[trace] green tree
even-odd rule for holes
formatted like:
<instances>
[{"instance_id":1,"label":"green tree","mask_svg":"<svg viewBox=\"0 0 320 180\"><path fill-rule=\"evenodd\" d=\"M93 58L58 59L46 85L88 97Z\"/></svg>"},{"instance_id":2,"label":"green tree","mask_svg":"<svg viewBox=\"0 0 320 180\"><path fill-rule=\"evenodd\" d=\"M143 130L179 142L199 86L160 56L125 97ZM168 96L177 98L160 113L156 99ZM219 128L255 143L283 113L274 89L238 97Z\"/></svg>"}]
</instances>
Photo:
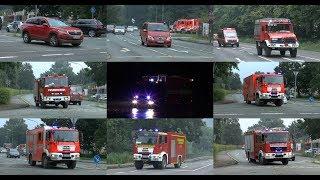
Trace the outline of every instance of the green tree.
<instances>
[{"instance_id":1,"label":"green tree","mask_svg":"<svg viewBox=\"0 0 320 180\"><path fill-rule=\"evenodd\" d=\"M23 64L22 65L19 69L18 85L20 88L21 89L30 89L30 90L34 88L34 82L35 76L34 76L31 64L27 63Z\"/></svg>"},{"instance_id":2,"label":"green tree","mask_svg":"<svg viewBox=\"0 0 320 180\"><path fill-rule=\"evenodd\" d=\"M301 122L301 125L304 129L307 134L311 136L312 139L316 139L320 138L320 128L319 119L303 119L305 120Z\"/></svg>"},{"instance_id":3,"label":"green tree","mask_svg":"<svg viewBox=\"0 0 320 180\"><path fill-rule=\"evenodd\" d=\"M92 79L96 82L98 86L106 84L107 80L107 63L103 62L85 62L85 63L89 68L90 66L90 70L86 70L88 75L92 77Z\"/></svg>"},{"instance_id":4,"label":"green tree","mask_svg":"<svg viewBox=\"0 0 320 180\"><path fill-rule=\"evenodd\" d=\"M258 128L277 128L275 127L285 128L285 125L283 124L283 120L279 118L280 119L273 118L275 119L271 119L267 118L265 119L261 118L258 122L259 123L252 125L254 126L249 127L248 130L252 130Z\"/></svg>"},{"instance_id":5,"label":"green tree","mask_svg":"<svg viewBox=\"0 0 320 180\"><path fill-rule=\"evenodd\" d=\"M3 129L5 136L5 140L6 142L10 142L12 143L14 147L20 144L25 144L26 140L26 137L27 125L23 119L10 119L4 124Z\"/></svg>"}]
</instances>

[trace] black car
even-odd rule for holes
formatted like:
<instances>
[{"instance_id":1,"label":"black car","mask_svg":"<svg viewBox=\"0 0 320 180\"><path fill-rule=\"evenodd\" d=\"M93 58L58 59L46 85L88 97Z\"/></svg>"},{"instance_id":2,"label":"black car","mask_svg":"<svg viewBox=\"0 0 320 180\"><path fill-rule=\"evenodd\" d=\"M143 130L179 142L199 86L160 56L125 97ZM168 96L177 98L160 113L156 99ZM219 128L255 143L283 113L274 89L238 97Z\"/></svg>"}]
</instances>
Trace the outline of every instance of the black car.
<instances>
[{"instance_id":1,"label":"black car","mask_svg":"<svg viewBox=\"0 0 320 180\"><path fill-rule=\"evenodd\" d=\"M82 30L84 34L89 35L91 37L98 37L102 34L106 34L106 28L99 20L93 19L78 19L71 25L74 27L76 27Z\"/></svg>"}]
</instances>

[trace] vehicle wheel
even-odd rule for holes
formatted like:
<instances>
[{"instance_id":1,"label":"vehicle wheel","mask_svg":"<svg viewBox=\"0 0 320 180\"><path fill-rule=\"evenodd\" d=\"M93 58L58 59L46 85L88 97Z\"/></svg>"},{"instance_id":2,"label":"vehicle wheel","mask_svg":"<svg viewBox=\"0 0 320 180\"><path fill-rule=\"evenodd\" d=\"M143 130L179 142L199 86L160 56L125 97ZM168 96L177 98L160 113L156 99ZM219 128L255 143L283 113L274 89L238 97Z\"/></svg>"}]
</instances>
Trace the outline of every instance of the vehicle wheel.
<instances>
[{"instance_id":1,"label":"vehicle wheel","mask_svg":"<svg viewBox=\"0 0 320 180\"><path fill-rule=\"evenodd\" d=\"M147 39L146 38L145 44L148 48L149 46Z\"/></svg>"},{"instance_id":2,"label":"vehicle wheel","mask_svg":"<svg viewBox=\"0 0 320 180\"><path fill-rule=\"evenodd\" d=\"M60 106L58 105L60 104L55 104L56 107Z\"/></svg>"},{"instance_id":3,"label":"vehicle wheel","mask_svg":"<svg viewBox=\"0 0 320 180\"><path fill-rule=\"evenodd\" d=\"M9 32L10 32L9 28L6 28L6 31Z\"/></svg>"},{"instance_id":4,"label":"vehicle wheel","mask_svg":"<svg viewBox=\"0 0 320 180\"><path fill-rule=\"evenodd\" d=\"M176 168L180 168L182 163L181 161L181 157L180 156L177 164L174 164L175 169Z\"/></svg>"},{"instance_id":5,"label":"vehicle wheel","mask_svg":"<svg viewBox=\"0 0 320 180\"><path fill-rule=\"evenodd\" d=\"M137 170L141 170L142 169L144 164L143 163L142 161L135 161L134 165L135 163L135 167Z\"/></svg>"},{"instance_id":6,"label":"vehicle wheel","mask_svg":"<svg viewBox=\"0 0 320 180\"><path fill-rule=\"evenodd\" d=\"M157 162L153 162L152 164L155 169L159 169L159 163Z\"/></svg>"},{"instance_id":7,"label":"vehicle wheel","mask_svg":"<svg viewBox=\"0 0 320 180\"><path fill-rule=\"evenodd\" d=\"M66 102L65 102L61 105L63 105L63 108L67 108L68 107L68 103Z\"/></svg>"},{"instance_id":8,"label":"vehicle wheel","mask_svg":"<svg viewBox=\"0 0 320 180\"><path fill-rule=\"evenodd\" d=\"M258 45L258 42L256 42L256 46L257 52L258 55L262 55L262 47Z\"/></svg>"},{"instance_id":9,"label":"vehicle wheel","mask_svg":"<svg viewBox=\"0 0 320 180\"><path fill-rule=\"evenodd\" d=\"M220 48L221 46L220 42L219 44L218 42L219 46Z\"/></svg>"},{"instance_id":10,"label":"vehicle wheel","mask_svg":"<svg viewBox=\"0 0 320 180\"><path fill-rule=\"evenodd\" d=\"M277 100L273 103L277 106L279 106L283 105L283 100Z\"/></svg>"},{"instance_id":11,"label":"vehicle wheel","mask_svg":"<svg viewBox=\"0 0 320 180\"><path fill-rule=\"evenodd\" d=\"M57 36L54 34L50 36L50 42L49 42L51 46L55 47L59 46L59 42Z\"/></svg>"},{"instance_id":12,"label":"vehicle wheel","mask_svg":"<svg viewBox=\"0 0 320 180\"><path fill-rule=\"evenodd\" d=\"M231 46L234 47L233 43Z\"/></svg>"},{"instance_id":13,"label":"vehicle wheel","mask_svg":"<svg viewBox=\"0 0 320 180\"><path fill-rule=\"evenodd\" d=\"M17 157L20 158L20 156Z\"/></svg>"},{"instance_id":14,"label":"vehicle wheel","mask_svg":"<svg viewBox=\"0 0 320 180\"><path fill-rule=\"evenodd\" d=\"M52 162L50 165L55 167L56 165L57 167L57 163L56 162Z\"/></svg>"},{"instance_id":15,"label":"vehicle wheel","mask_svg":"<svg viewBox=\"0 0 320 180\"><path fill-rule=\"evenodd\" d=\"M23 35L23 41L26 43L30 43L31 41L31 39L28 33L26 32L24 32Z\"/></svg>"},{"instance_id":16,"label":"vehicle wheel","mask_svg":"<svg viewBox=\"0 0 320 180\"><path fill-rule=\"evenodd\" d=\"M89 37L95 37L96 36L96 32L94 30L90 30L88 33Z\"/></svg>"},{"instance_id":17,"label":"vehicle wheel","mask_svg":"<svg viewBox=\"0 0 320 180\"><path fill-rule=\"evenodd\" d=\"M171 48L171 44L166 47Z\"/></svg>"},{"instance_id":18,"label":"vehicle wheel","mask_svg":"<svg viewBox=\"0 0 320 180\"><path fill-rule=\"evenodd\" d=\"M281 56L285 56L285 51L280 51Z\"/></svg>"},{"instance_id":19,"label":"vehicle wheel","mask_svg":"<svg viewBox=\"0 0 320 180\"><path fill-rule=\"evenodd\" d=\"M290 56L292 57L296 57L297 53L297 49L293 49L295 50L290 50Z\"/></svg>"},{"instance_id":20,"label":"vehicle wheel","mask_svg":"<svg viewBox=\"0 0 320 180\"><path fill-rule=\"evenodd\" d=\"M20 29L18 28L16 32L19 33L20 33Z\"/></svg>"},{"instance_id":21,"label":"vehicle wheel","mask_svg":"<svg viewBox=\"0 0 320 180\"><path fill-rule=\"evenodd\" d=\"M73 43L72 45L76 47L80 46L82 44L80 43Z\"/></svg>"},{"instance_id":22,"label":"vehicle wheel","mask_svg":"<svg viewBox=\"0 0 320 180\"><path fill-rule=\"evenodd\" d=\"M292 161L295 161L295 157L292 157Z\"/></svg>"},{"instance_id":23,"label":"vehicle wheel","mask_svg":"<svg viewBox=\"0 0 320 180\"><path fill-rule=\"evenodd\" d=\"M239 47L239 43L238 42L237 47Z\"/></svg>"},{"instance_id":24,"label":"vehicle wheel","mask_svg":"<svg viewBox=\"0 0 320 180\"><path fill-rule=\"evenodd\" d=\"M257 106L261 106L262 104L261 100L260 99L258 94L257 94L255 99L255 103Z\"/></svg>"},{"instance_id":25,"label":"vehicle wheel","mask_svg":"<svg viewBox=\"0 0 320 180\"><path fill-rule=\"evenodd\" d=\"M40 104L41 108L45 108L46 106L47 105L43 102L40 102Z\"/></svg>"},{"instance_id":26,"label":"vehicle wheel","mask_svg":"<svg viewBox=\"0 0 320 180\"><path fill-rule=\"evenodd\" d=\"M259 156L259 164L261 165L265 165L266 163L265 159L263 158L261 154Z\"/></svg>"},{"instance_id":27,"label":"vehicle wheel","mask_svg":"<svg viewBox=\"0 0 320 180\"><path fill-rule=\"evenodd\" d=\"M144 46L144 43L141 37L141 45Z\"/></svg>"},{"instance_id":28,"label":"vehicle wheel","mask_svg":"<svg viewBox=\"0 0 320 180\"><path fill-rule=\"evenodd\" d=\"M36 107L39 107L39 103L37 102L35 103Z\"/></svg>"},{"instance_id":29,"label":"vehicle wheel","mask_svg":"<svg viewBox=\"0 0 320 180\"><path fill-rule=\"evenodd\" d=\"M271 48L267 47L264 48L265 54L267 57L271 56Z\"/></svg>"},{"instance_id":30,"label":"vehicle wheel","mask_svg":"<svg viewBox=\"0 0 320 180\"><path fill-rule=\"evenodd\" d=\"M76 161L71 161L66 164L69 170L70 169L74 169L76 166Z\"/></svg>"},{"instance_id":31,"label":"vehicle wheel","mask_svg":"<svg viewBox=\"0 0 320 180\"><path fill-rule=\"evenodd\" d=\"M246 101L247 104L251 104L251 101L247 100Z\"/></svg>"},{"instance_id":32,"label":"vehicle wheel","mask_svg":"<svg viewBox=\"0 0 320 180\"><path fill-rule=\"evenodd\" d=\"M78 103L81 107L81 101L80 101Z\"/></svg>"},{"instance_id":33,"label":"vehicle wheel","mask_svg":"<svg viewBox=\"0 0 320 180\"><path fill-rule=\"evenodd\" d=\"M287 159L283 159L282 162L283 165L287 165L289 160Z\"/></svg>"},{"instance_id":34,"label":"vehicle wheel","mask_svg":"<svg viewBox=\"0 0 320 180\"><path fill-rule=\"evenodd\" d=\"M166 156L163 156L162 161L159 168L162 169L166 168L167 164L167 160Z\"/></svg>"},{"instance_id":35,"label":"vehicle wheel","mask_svg":"<svg viewBox=\"0 0 320 180\"><path fill-rule=\"evenodd\" d=\"M42 162L41 163L42 167L46 169L49 168L49 164L48 159L46 155L43 155L42 158Z\"/></svg>"}]
</instances>

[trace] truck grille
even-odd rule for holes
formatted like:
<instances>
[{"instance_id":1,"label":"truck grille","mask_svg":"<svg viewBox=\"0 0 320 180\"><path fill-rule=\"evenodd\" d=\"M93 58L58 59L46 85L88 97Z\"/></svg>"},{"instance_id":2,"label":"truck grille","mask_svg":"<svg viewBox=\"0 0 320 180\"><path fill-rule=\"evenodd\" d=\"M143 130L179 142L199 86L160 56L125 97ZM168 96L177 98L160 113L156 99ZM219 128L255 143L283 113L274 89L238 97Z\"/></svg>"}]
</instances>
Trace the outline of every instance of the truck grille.
<instances>
[{"instance_id":1,"label":"truck grille","mask_svg":"<svg viewBox=\"0 0 320 180\"><path fill-rule=\"evenodd\" d=\"M296 42L295 38L278 38L277 40L273 40L270 42L275 43L281 43L279 44L288 43L296 43Z\"/></svg>"}]
</instances>

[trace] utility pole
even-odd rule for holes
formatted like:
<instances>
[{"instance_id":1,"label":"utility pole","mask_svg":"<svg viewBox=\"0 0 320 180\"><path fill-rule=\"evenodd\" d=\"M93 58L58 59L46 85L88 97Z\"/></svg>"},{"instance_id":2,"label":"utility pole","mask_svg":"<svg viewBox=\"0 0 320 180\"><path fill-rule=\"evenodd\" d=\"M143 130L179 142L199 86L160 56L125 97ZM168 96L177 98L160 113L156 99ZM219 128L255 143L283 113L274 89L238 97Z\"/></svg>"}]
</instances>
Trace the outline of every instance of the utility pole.
<instances>
[{"instance_id":1,"label":"utility pole","mask_svg":"<svg viewBox=\"0 0 320 180\"><path fill-rule=\"evenodd\" d=\"M164 5L162 5L162 23L164 20Z\"/></svg>"},{"instance_id":2,"label":"utility pole","mask_svg":"<svg viewBox=\"0 0 320 180\"><path fill-rule=\"evenodd\" d=\"M297 71L292 72L294 73L295 79L295 83L294 94L295 100L297 97L297 76L299 72Z\"/></svg>"},{"instance_id":3,"label":"utility pole","mask_svg":"<svg viewBox=\"0 0 320 180\"><path fill-rule=\"evenodd\" d=\"M213 5L209 5L208 13L209 27L209 38L210 44L212 43L213 33Z\"/></svg>"}]
</instances>

